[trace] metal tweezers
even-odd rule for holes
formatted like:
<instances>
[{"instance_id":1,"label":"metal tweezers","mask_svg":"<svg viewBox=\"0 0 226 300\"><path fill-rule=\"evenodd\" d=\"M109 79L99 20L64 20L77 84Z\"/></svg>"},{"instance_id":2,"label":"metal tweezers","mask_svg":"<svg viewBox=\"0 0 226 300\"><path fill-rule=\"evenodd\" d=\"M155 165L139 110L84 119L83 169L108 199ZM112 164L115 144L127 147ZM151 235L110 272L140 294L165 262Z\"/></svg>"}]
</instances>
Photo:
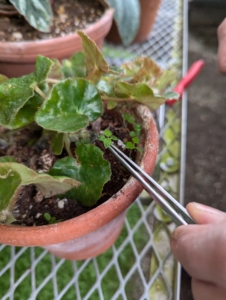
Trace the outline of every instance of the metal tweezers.
<instances>
[{"instance_id":1,"label":"metal tweezers","mask_svg":"<svg viewBox=\"0 0 226 300\"><path fill-rule=\"evenodd\" d=\"M182 225L195 224L195 221L191 217L186 209L175 199L164 189L151 177L146 173L135 163L120 150L116 146L112 145L108 148L122 164L142 185L147 192L148 192L158 205L160 205L162 208L171 218L177 225Z\"/></svg>"}]
</instances>

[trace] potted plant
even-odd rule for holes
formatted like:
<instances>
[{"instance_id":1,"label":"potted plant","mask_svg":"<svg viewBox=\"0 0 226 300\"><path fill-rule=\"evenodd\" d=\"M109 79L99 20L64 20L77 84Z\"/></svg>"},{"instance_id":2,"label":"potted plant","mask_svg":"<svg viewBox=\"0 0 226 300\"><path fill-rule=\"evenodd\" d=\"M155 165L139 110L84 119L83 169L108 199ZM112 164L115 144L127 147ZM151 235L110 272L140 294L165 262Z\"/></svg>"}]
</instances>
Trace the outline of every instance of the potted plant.
<instances>
[{"instance_id":1,"label":"potted plant","mask_svg":"<svg viewBox=\"0 0 226 300\"><path fill-rule=\"evenodd\" d=\"M95 256L107 249L116 239L122 227L126 210L142 190L141 185L125 171L107 149L113 142L140 164L145 171L149 173L153 171L158 150L158 133L149 109L154 110L171 97L175 98L177 94L171 92L161 95L170 80L167 72L163 73L152 60L142 57L123 65L118 69L109 66L96 45L83 31L77 31L82 40L83 52L78 52L69 60L65 60L61 63L43 56L38 56L34 73L17 78L8 79L4 76L0 76L0 134L0 243L22 246L42 246L58 256L70 259L82 259Z\"/></svg>"},{"instance_id":2,"label":"potted plant","mask_svg":"<svg viewBox=\"0 0 226 300\"><path fill-rule=\"evenodd\" d=\"M72 0L64 1L51 1L52 5L50 5L50 0L46 0L42 1L38 0L25 1L19 0L1 0L0 7L0 72L8 77L16 77L24 75L34 71L37 54L60 60L71 57L75 52L82 51L80 39L76 32L77 29L81 29L96 42L99 48L101 48L104 38L109 31L112 23L113 11L106 3L100 0L91 1L87 0L81 2Z\"/></svg>"},{"instance_id":3,"label":"potted plant","mask_svg":"<svg viewBox=\"0 0 226 300\"><path fill-rule=\"evenodd\" d=\"M144 42L151 31L153 25L155 21L156 17L161 1L162 0L107 0L110 6L115 9L114 16L114 21L111 29L107 37L107 39L115 43L121 43L125 46L138 42Z\"/></svg>"}]
</instances>

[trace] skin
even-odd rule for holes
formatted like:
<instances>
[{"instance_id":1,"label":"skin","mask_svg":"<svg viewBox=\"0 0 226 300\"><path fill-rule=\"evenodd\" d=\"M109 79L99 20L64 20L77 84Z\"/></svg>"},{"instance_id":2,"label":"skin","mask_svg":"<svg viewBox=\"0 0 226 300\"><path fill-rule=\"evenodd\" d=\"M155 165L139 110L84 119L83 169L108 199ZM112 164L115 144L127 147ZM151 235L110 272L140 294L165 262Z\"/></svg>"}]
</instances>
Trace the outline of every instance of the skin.
<instances>
[{"instance_id":1,"label":"skin","mask_svg":"<svg viewBox=\"0 0 226 300\"><path fill-rule=\"evenodd\" d=\"M226 213L197 203L189 203L187 206L187 210L198 225L188 225L178 227L172 234L171 243L171 248L176 258L182 265L192 278L192 289L194 300L214 300L212 299L222 300L226 300L226 217ZM218 61L219 71L224 74L226 74L226 17L218 28L217 32L218 38Z\"/></svg>"},{"instance_id":2,"label":"skin","mask_svg":"<svg viewBox=\"0 0 226 300\"><path fill-rule=\"evenodd\" d=\"M219 69L221 73L226 74L226 18L225 18L218 28L217 32L218 40L218 61Z\"/></svg>"},{"instance_id":3,"label":"skin","mask_svg":"<svg viewBox=\"0 0 226 300\"><path fill-rule=\"evenodd\" d=\"M171 243L171 248L175 257L183 266L192 278L192 289L194 300L211 300L215 299L220 300L226 299L226 231L224 230L226 226L226 213L220 211L197 203L189 203L186 208L198 225L186 225L178 227L172 234Z\"/></svg>"}]
</instances>

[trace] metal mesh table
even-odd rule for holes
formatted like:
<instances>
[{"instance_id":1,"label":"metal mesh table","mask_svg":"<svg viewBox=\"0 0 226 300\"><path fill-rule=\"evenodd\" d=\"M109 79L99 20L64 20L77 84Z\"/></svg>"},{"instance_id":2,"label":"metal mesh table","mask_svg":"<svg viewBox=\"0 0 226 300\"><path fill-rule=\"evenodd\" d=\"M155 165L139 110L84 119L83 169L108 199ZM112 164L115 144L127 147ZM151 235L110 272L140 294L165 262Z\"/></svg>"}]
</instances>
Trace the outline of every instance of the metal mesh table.
<instances>
[{"instance_id":1,"label":"metal mesh table","mask_svg":"<svg viewBox=\"0 0 226 300\"><path fill-rule=\"evenodd\" d=\"M0 245L0 299L40 299L45 300L54 299L77 299L106 300L113 299L123 300L127 299L134 300L141 299L162 300L179 299L180 283L180 267L175 261L170 250L169 241L171 231L176 227L161 210L146 194L142 193L140 197L128 210L126 220L121 234L114 245L107 251L96 258L83 261L68 261L60 259L37 247L23 248ZM136 44L126 48L107 44L104 48L104 52L108 60L116 65L138 56L149 56L160 64L164 68L174 66L178 72L178 78L186 71L187 65L186 59L187 55L187 1L177 0L163 0L153 30L147 41L142 44ZM159 127L159 138L160 150L154 176L173 196L183 202L184 183L186 123L186 96L184 95L182 103L178 103L172 107L162 106L156 114L156 121Z\"/></svg>"}]
</instances>

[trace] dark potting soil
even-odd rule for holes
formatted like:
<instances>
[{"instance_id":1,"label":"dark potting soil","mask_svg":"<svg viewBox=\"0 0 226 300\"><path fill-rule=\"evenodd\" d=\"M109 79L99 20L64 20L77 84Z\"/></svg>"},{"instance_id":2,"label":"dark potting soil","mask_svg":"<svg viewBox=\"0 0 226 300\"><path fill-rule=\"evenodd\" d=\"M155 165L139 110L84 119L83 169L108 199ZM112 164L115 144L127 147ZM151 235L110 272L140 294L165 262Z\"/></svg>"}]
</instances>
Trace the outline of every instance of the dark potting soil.
<instances>
[{"instance_id":1,"label":"dark potting soil","mask_svg":"<svg viewBox=\"0 0 226 300\"><path fill-rule=\"evenodd\" d=\"M120 190L127 181L130 175L127 171L116 159L109 150L105 149L101 141L95 140L93 143L104 151L104 158L110 162L112 174L110 181L105 184L100 198L95 206L91 207L86 207L79 203L78 199L70 199L57 197L43 198L39 191L32 185L22 187L18 196L13 213L17 221L14 224L30 226L36 226L50 224L43 215L47 213L52 217L59 221L66 220L80 215L99 205L111 197ZM60 156L55 156L51 151L48 139L42 137L40 132L35 126L31 129L24 129L14 134L10 139L13 140L13 145L9 146L0 138L0 156L12 156L19 162L36 171L41 171L48 172L57 159L61 158L68 154L64 153ZM130 140L129 129L123 126L122 119L119 114L116 112L112 114L104 114L100 122L96 122L97 130L102 130L109 128L113 134L117 136L121 140L125 142ZM128 155L135 159L136 151L122 150ZM8 132L1 129L0 133L7 142Z\"/></svg>"},{"instance_id":2,"label":"dark potting soil","mask_svg":"<svg viewBox=\"0 0 226 300\"><path fill-rule=\"evenodd\" d=\"M83 29L87 27L87 25L91 24L97 21L103 14L105 9L98 0L54 0L52 7L54 16L51 28L49 33L40 32L29 25L27 21L21 15L11 16L5 16L0 14L0 41L24 41L33 40L48 39L63 36L67 34L72 33L79 29ZM0 0L0 4L4 4L5 0Z\"/></svg>"}]
</instances>

